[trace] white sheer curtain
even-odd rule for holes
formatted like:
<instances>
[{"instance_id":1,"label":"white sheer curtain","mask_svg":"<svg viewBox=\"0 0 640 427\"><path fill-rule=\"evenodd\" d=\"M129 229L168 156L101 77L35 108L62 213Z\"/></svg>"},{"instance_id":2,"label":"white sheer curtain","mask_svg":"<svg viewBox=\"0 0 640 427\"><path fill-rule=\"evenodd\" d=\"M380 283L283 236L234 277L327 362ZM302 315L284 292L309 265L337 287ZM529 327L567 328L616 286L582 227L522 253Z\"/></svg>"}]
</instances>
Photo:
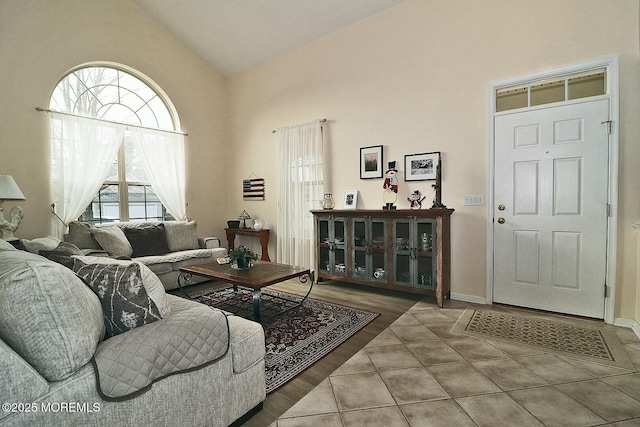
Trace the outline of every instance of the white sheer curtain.
<instances>
[{"instance_id":1,"label":"white sheer curtain","mask_svg":"<svg viewBox=\"0 0 640 427\"><path fill-rule=\"evenodd\" d=\"M71 115L51 113L50 119L51 133L51 154L52 158L51 181L51 189L52 201L55 205L57 215L63 220L64 225L57 218L52 218L52 236L62 239L68 223L77 219L91 202L106 178L110 167L123 139L124 126L120 125Z\"/></svg>"},{"instance_id":2,"label":"white sheer curtain","mask_svg":"<svg viewBox=\"0 0 640 427\"><path fill-rule=\"evenodd\" d=\"M136 149L140 156L144 170L153 189L162 203L176 220L186 220L186 192L184 136L181 134L141 128L134 128L129 130L129 134L134 142Z\"/></svg>"},{"instance_id":3,"label":"white sheer curtain","mask_svg":"<svg viewBox=\"0 0 640 427\"><path fill-rule=\"evenodd\" d=\"M277 262L311 268L314 254L314 233L313 218L309 211L318 208L322 199L324 183L323 178L323 145L322 130L320 120L298 126L277 129L278 175L277 249Z\"/></svg>"}]
</instances>

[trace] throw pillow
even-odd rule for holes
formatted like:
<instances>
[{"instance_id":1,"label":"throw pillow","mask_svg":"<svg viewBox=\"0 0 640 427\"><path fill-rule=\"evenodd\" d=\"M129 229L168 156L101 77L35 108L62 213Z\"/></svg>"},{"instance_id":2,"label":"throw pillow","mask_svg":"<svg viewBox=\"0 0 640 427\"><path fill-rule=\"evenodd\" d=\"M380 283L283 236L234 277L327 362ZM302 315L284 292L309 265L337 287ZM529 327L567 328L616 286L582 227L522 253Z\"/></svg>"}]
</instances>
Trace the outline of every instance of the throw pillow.
<instances>
[{"instance_id":1,"label":"throw pillow","mask_svg":"<svg viewBox=\"0 0 640 427\"><path fill-rule=\"evenodd\" d=\"M90 224L76 221L74 221L69 224L69 232L64 236L65 241L70 243L81 249L93 249L98 250L102 249L92 235L90 230L93 228Z\"/></svg>"},{"instance_id":2,"label":"throw pillow","mask_svg":"<svg viewBox=\"0 0 640 427\"><path fill-rule=\"evenodd\" d=\"M135 263L139 265L143 284L149 296L159 309L160 315L164 318L172 314L172 310L170 302L168 301L166 291L162 283L155 273L151 269L141 262L129 260L128 261L99 256L79 256L75 258L81 261L85 264L116 264L126 266Z\"/></svg>"},{"instance_id":3,"label":"throw pillow","mask_svg":"<svg viewBox=\"0 0 640 427\"><path fill-rule=\"evenodd\" d=\"M155 303L151 300L144 287L139 264L133 263L128 265L112 264L87 264L76 258L73 269L76 273L96 294L100 300L103 310L106 330L105 339L161 319L160 313Z\"/></svg>"},{"instance_id":4,"label":"throw pillow","mask_svg":"<svg viewBox=\"0 0 640 427\"><path fill-rule=\"evenodd\" d=\"M166 238L170 252L174 252L187 250L200 249L197 234L197 221L168 221L164 223L166 232Z\"/></svg>"},{"instance_id":5,"label":"throw pillow","mask_svg":"<svg viewBox=\"0 0 640 427\"><path fill-rule=\"evenodd\" d=\"M101 247L108 252L110 256L117 257L131 257L133 250L123 231L117 226L109 226L105 227L94 227L89 230Z\"/></svg>"},{"instance_id":6,"label":"throw pillow","mask_svg":"<svg viewBox=\"0 0 640 427\"><path fill-rule=\"evenodd\" d=\"M72 269L74 262L72 257L74 256L83 255L83 252L73 244L66 242L60 242L56 248L52 250L41 250L37 253L44 257L53 261L61 264L68 268Z\"/></svg>"},{"instance_id":7,"label":"throw pillow","mask_svg":"<svg viewBox=\"0 0 640 427\"><path fill-rule=\"evenodd\" d=\"M170 252L167 242L164 223L141 223L143 224L129 225L122 227L124 233L132 248L132 257L137 257L159 255L166 254Z\"/></svg>"},{"instance_id":8,"label":"throw pillow","mask_svg":"<svg viewBox=\"0 0 640 427\"><path fill-rule=\"evenodd\" d=\"M40 250L52 250L56 248L60 242L60 240L56 238L50 236L48 237L37 238L32 240L22 239L21 241L27 251L29 252L38 254Z\"/></svg>"}]
</instances>

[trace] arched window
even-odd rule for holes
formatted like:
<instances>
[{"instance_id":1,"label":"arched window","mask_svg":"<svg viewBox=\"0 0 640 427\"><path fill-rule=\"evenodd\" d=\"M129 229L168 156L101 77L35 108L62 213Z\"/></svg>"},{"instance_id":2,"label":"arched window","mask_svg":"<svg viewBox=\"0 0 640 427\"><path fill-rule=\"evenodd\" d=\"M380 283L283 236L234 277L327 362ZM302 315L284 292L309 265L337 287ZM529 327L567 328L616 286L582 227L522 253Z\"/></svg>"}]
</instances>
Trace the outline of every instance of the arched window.
<instances>
[{"instance_id":1,"label":"arched window","mask_svg":"<svg viewBox=\"0 0 640 427\"><path fill-rule=\"evenodd\" d=\"M174 148L183 144L183 135L177 131L178 119L168 100L159 88L122 67L104 66L87 66L72 71L61 80L53 92L50 102L52 114L52 191L56 208L66 212L65 222L78 218L82 221L96 223L123 221L165 220L174 218L176 213L184 217L184 177L184 147L181 153L173 153ZM75 162L85 163L84 174L91 180L94 171L89 163L101 163L105 156L112 156L104 166L99 183L94 183L95 189L75 217L69 217L71 211L79 209L67 206L70 198L79 199L77 194L69 195L78 189L67 182L74 180L61 164L67 162L66 170L76 167L68 158L75 157ZM92 139L88 152L79 154L81 141ZM164 152L164 159L157 157L163 144L169 147L170 153ZM169 202L180 190L182 199L173 200L173 210ZM175 189L163 185L170 175ZM68 145L77 139L75 148ZM61 184L67 180L66 187Z\"/></svg>"}]
</instances>

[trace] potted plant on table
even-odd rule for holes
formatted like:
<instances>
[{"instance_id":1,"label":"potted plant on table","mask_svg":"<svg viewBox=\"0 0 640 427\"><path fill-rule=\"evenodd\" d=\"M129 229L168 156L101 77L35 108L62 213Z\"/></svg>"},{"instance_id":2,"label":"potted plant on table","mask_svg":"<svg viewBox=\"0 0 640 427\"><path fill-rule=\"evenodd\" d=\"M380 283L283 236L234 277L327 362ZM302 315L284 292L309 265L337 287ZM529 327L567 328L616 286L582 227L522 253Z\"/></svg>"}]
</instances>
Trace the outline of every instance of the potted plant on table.
<instances>
[{"instance_id":1,"label":"potted plant on table","mask_svg":"<svg viewBox=\"0 0 640 427\"><path fill-rule=\"evenodd\" d=\"M234 263L237 269L246 269L252 267L252 261L258 260L258 256L250 249L243 245L242 245L230 251L229 256L228 254L229 260L233 267Z\"/></svg>"}]
</instances>

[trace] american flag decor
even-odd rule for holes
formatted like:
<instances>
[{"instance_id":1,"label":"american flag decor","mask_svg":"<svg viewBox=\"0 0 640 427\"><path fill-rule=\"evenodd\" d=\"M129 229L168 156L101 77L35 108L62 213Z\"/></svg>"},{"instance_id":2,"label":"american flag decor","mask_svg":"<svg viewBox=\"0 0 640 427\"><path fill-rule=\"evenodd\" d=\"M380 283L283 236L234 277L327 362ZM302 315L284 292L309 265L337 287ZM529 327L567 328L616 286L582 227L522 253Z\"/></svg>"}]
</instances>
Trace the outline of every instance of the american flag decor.
<instances>
[{"instance_id":1,"label":"american flag decor","mask_svg":"<svg viewBox=\"0 0 640 427\"><path fill-rule=\"evenodd\" d=\"M260 178L255 178L251 179L243 179L243 200L265 200L265 186L264 179Z\"/></svg>"}]
</instances>

